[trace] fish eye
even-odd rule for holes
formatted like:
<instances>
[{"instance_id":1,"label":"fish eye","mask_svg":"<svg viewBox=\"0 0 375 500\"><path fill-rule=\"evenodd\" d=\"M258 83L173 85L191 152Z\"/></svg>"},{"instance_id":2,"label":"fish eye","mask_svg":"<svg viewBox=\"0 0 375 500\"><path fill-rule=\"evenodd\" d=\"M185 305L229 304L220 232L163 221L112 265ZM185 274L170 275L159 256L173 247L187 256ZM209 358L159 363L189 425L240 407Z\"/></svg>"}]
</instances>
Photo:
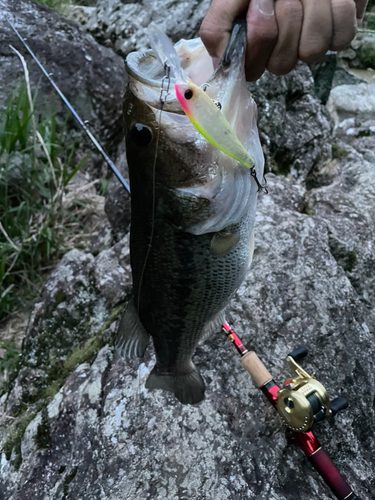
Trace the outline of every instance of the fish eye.
<instances>
[{"instance_id":1,"label":"fish eye","mask_svg":"<svg viewBox=\"0 0 375 500\"><path fill-rule=\"evenodd\" d=\"M152 132L150 128L140 123L135 123L132 127L130 131L130 136L133 142L138 146L142 147L146 147L151 143L152 137Z\"/></svg>"},{"instance_id":2,"label":"fish eye","mask_svg":"<svg viewBox=\"0 0 375 500\"><path fill-rule=\"evenodd\" d=\"M184 95L185 99L190 100L193 96L193 91L191 89L187 89L184 93Z\"/></svg>"}]
</instances>

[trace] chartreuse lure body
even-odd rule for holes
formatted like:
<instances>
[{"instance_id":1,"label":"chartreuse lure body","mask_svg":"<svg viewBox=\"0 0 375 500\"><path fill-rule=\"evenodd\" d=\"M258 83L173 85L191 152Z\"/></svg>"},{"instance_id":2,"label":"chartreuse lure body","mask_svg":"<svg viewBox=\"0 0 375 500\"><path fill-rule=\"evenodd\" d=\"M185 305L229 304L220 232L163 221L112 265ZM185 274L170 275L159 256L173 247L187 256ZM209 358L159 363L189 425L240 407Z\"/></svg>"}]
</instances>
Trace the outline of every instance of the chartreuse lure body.
<instances>
[{"instance_id":1,"label":"chartreuse lure body","mask_svg":"<svg viewBox=\"0 0 375 500\"><path fill-rule=\"evenodd\" d=\"M177 82L175 85L175 92L183 110L193 125L204 138L215 147L224 153L250 169L254 167L254 161L239 140L231 126L221 111L204 90L196 85L190 80L183 82Z\"/></svg>"}]
</instances>

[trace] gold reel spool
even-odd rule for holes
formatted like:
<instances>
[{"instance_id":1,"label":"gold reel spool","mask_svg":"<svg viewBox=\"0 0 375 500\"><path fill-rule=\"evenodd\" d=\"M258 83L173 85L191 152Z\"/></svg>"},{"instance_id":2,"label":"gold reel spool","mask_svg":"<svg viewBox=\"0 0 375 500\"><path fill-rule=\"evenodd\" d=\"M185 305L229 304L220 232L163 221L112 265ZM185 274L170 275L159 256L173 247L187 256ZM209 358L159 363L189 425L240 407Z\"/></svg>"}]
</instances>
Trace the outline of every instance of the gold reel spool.
<instances>
[{"instance_id":1,"label":"gold reel spool","mask_svg":"<svg viewBox=\"0 0 375 500\"><path fill-rule=\"evenodd\" d=\"M296 377L288 380L282 389L278 392L277 407L278 412L285 424L293 430L299 432L304 432L310 429L315 422L322 420L331 413L329 396L326 390L322 384L313 378L314 374L311 376L300 367L290 354L287 359L289 364L296 374Z\"/></svg>"}]
</instances>

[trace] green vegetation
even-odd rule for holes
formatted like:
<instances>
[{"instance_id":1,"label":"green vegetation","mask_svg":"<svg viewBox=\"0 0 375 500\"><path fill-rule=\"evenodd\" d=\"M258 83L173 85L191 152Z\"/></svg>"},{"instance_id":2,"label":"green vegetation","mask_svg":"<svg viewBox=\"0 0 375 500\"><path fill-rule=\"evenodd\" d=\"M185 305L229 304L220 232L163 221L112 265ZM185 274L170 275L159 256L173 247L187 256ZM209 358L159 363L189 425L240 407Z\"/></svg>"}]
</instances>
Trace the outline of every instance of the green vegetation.
<instances>
[{"instance_id":1,"label":"green vegetation","mask_svg":"<svg viewBox=\"0 0 375 500\"><path fill-rule=\"evenodd\" d=\"M15 455L14 466L17 471L22 462L21 445L22 438L26 429L29 424L35 417L35 413L29 413L22 416L15 427L11 430L6 439L2 444L2 450L5 455L7 460L9 461L13 450L15 451Z\"/></svg>"},{"instance_id":2,"label":"green vegetation","mask_svg":"<svg viewBox=\"0 0 375 500\"><path fill-rule=\"evenodd\" d=\"M77 465L76 467L72 468L70 472L65 475L63 486L63 491L64 495L63 500L68 497L67 496L69 491L69 484L75 479L78 469Z\"/></svg>"},{"instance_id":3,"label":"green vegetation","mask_svg":"<svg viewBox=\"0 0 375 500\"><path fill-rule=\"evenodd\" d=\"M38 425L36 434L34 438L34 441L36 445L37 449L44 449L48 447L50 443L51 438L50 434L50 430L48 417L47 408L45 407L42 411L42 422Z\"/></svg>"},{"instance_id":4,"label":"green vegetation","mask_svg":"<svg viewBox=\"0 0 375 500\"><path fill-rule=\"evenodd\" d=\"M17 349L13 340L5 340L0 342L0 347L4 352L3 357L0 357L0 374L7 369L11 371L17 367L19 356L19 350Z\"/></svg>"},{"instance_id":5,"label":"green vegetation","mask_svg":"<svg viewBox=\"0 0 375 500\"><path fill-rule=\"evenodd\" d=\"M25 67L25 83L12 94L5 109L0 110L0 211L1 215L0 230L0 320L20 306L27 306L36 296L43 281L43 271L64 253L65 223L67 219L71 220L72 216L69 212L63 209L62 202L65 187L86 160L73 167L74 145L70 144L64 123L59 123L54 112L46 116L34 109L36 94L32 96L28 81L27 69Z\"/></svg>"},{"instance_id":6,"label":"green vegetation","mask_svg":"<svg viewBox=\"0 0 375 500\"><path fill-rule=\"evenodd\" d=\"M332 144L332 158L335 159L340 159L345 157L349 155L350 153L350 152L343 148L342 148L336 144Z\"/></svg>"},{"instance_id":7,"label":"green vegetation","mask_svg":"<svg viewBox=\"0 0 375 500\"><path fill-rule=\"evenodd\" d=\"M48 372L49 385L43 389L37 394L36 399L45 399L53 397L59 390L68 375L79 365L86 362L92 363L100 350L109 340L103 338L103 333L120 315L124 309L124 304L121 304L113 309L108 317L95 334L74 350L71 353L64 361L58 360L54 363L52 362Z\"/></svg>"},{"instance_id":8,"label":"green vegetation","mask_svg":"<svg viewBox=\"0 0 375 500\"><path fill-rule=\"evenodd\" d=\"M366 18L367 22L367 27L370 31L371 30L375 31L375 13L371 13L373 14L371 15L368 14Z\"/></svg>"}]
</instances>

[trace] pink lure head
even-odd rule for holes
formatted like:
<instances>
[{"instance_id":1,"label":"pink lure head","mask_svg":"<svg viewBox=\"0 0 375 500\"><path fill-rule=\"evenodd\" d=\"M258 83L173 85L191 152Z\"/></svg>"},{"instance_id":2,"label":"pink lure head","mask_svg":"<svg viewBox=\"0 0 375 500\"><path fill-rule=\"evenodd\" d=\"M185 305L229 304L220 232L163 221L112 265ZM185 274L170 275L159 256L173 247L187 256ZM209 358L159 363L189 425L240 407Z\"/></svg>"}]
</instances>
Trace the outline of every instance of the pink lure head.
<instances>
[{"instance_id":1,"label":"pink lure head","mask_svg":"<svg viewBox=\"0 0 375 500\"><path fill-rule=\"evenodd\" d=\"M175 90L176 96L182 108L189 118L192 114L191 103L193 99L194 95L194 91L189 83L175 83Z\"/></svg>"}]
</instances>

